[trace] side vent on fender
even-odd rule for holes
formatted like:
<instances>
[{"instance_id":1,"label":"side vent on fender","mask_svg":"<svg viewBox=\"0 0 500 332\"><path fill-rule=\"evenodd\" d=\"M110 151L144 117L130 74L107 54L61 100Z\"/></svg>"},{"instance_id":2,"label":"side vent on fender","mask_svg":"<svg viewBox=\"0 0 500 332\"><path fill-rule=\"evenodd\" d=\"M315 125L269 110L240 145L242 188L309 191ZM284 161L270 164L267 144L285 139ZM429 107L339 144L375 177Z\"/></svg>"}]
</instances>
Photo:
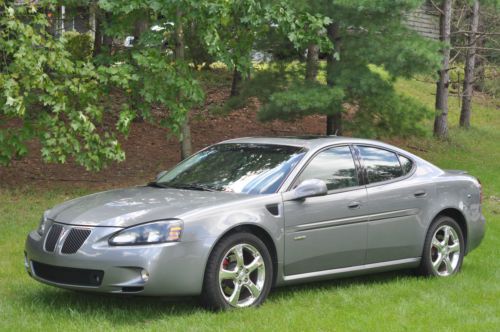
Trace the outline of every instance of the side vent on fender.
<instances>
[{"instance_id":1,"label":"side vent on fender","mask_svg":"<svg viewBox=\"0 0 500 332\"><path fill-rule=\"evenodd\" d=\"M275 216L279 216L279 208L278 204L268 204L270 205L266 205L266 209L273 215Z\"/></svg>"}]
</instances>

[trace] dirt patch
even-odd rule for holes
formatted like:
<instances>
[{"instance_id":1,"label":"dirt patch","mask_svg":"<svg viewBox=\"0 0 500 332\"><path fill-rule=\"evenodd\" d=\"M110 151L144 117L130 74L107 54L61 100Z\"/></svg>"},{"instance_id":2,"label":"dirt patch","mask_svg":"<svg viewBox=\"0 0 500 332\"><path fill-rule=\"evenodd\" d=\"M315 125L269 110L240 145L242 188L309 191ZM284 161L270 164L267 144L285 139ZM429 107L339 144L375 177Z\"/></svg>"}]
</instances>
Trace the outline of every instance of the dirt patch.
<instances>
[{"instance_id":1,"label":"dirt patch","mask_svg":"<svg viewBox=\"0 0 500 332\"><path fill-rule=\"evenodd\" d=\"M151 180L159 171L170 168L180 160L179 143L175 137L170 137L165 129L145 122L133 124L128 138L120 141L126 154L125 162L111 164L104 170L97 172L90 172L70 161L65 164L46 164L41 159L39 142L29 142L29 154L21 160L13 161L9 167L0 167L0 187L24 186L34 184L38 187L65 186L108 187L114 187L144 183ZM269 123L261 123L256 118L258 102L248 107L222 115L216 115L205 109L194 111L191 118L193 149L198 150L217 142L228 139L247 136L278 136L311 134L316 135L325 133L325 118L320 116L312 116L293 122L274 121ZM230 92L225 89L218 89L208 92L206 104L221 103Z\"/></svg>"}]
</instances>

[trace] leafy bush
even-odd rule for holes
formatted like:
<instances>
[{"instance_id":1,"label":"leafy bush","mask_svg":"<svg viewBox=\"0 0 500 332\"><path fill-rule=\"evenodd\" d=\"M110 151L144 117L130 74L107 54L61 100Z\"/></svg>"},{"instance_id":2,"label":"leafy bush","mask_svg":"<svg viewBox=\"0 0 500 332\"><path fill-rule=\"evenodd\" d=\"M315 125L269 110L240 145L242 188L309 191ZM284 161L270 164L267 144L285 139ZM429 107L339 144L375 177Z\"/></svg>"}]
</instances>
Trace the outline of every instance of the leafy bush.
<instances>
[{"instance_id":1,"label":"leafy bush","mask_svg":"<svg viewBox=\"0 0 500 332\"><path fill-rule=\"evenodd\" d=\"M53 37L46 30L48 23L42 10L34 6L20 6L10 7L0 4L0 84L0 164L8 164L12 159L21 157L27 153L27 141L36 138L40 140L42 157L45 161L64 163L70 156L79 164L89 169L101 169L108 161L121 161L125 157L116 137L117 133L126 134L134 113L125 106L120 113L114 126L104 126L103 121L106 110L103 106L111 88L116 87L128 90L129 83L134 77L128 65L119 65L95 67L90 61L76 61L66 49L66 45Z\"/></svg>"},{"instance_id":2,"label":"leafy bush","mask_svg":"<svg viewBox=\"0 0 500 332\"><path fill-rule=\"evenodd\" d=\"M500 95L500 75L499 70L497 66L493 65L485 68L484 71L484 80L477 80L478 88L482 91L496 98Z\"/></svg>"}]
</instances>

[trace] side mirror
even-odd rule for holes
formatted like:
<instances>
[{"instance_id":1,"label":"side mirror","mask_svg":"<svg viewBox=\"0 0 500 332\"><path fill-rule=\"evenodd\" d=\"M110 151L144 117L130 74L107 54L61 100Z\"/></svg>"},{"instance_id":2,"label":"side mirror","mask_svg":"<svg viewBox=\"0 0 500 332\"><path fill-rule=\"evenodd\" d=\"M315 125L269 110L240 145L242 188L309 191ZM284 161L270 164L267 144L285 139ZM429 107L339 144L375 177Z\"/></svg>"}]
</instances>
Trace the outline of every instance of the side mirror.
<instances>
[{"instance_id":1,"label":"side mirror","mask_svg":"<svg viewBox=\"0 0 500 332\"><path fill-rule=\"evenodd\" d=\"M167 173L169 172L166 170L164 170L157 174L156 179L155 177L155 182L157 182Z\"/></svg>"},{"instance_id":2,"label":"side mirror","mask_svg":"<svg viewBox=\"0 0 500 332\"><path fill-rule=\"evenodd\" d=\"M328 191L326 183L322 180L316 179L309 179L302 182L294 189L290 192L291 196L291 200L295 200L304 199L310 197L320 196L327 195Z\"/></svg>"}]
</instances>

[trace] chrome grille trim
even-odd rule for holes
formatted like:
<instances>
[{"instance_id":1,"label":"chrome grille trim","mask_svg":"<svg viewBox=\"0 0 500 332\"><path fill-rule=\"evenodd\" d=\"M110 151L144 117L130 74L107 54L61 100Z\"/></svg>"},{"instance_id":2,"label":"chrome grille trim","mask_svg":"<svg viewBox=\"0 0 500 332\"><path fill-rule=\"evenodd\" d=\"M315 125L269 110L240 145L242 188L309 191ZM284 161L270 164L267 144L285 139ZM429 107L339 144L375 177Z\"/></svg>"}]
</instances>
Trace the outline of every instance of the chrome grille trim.
<instances>
[{"instance_id":1,"label":"chrome grille trim","mask_svg":"<svg viewBox=\"0 0 500 332\"><path fill-rule=\"evenodd\" d=\"M65 240L61 250L61 254L72 254L76 253L91 234L91 230L84 228L72 228L69 232Z\"/></svg>"},{"instance_id":2,"label":"chrome grille trim","mask_svg":"<svg viewBox=\"0 0 500 332\"><path fill-rule=\"evenodd\" d=\"M50 229L47 235L45 243L45 250L48 252L54 252L55 249L60 236L62 232L63 228L61 225L57 224L53 224Z\"/></svg>"}]
</instances>

